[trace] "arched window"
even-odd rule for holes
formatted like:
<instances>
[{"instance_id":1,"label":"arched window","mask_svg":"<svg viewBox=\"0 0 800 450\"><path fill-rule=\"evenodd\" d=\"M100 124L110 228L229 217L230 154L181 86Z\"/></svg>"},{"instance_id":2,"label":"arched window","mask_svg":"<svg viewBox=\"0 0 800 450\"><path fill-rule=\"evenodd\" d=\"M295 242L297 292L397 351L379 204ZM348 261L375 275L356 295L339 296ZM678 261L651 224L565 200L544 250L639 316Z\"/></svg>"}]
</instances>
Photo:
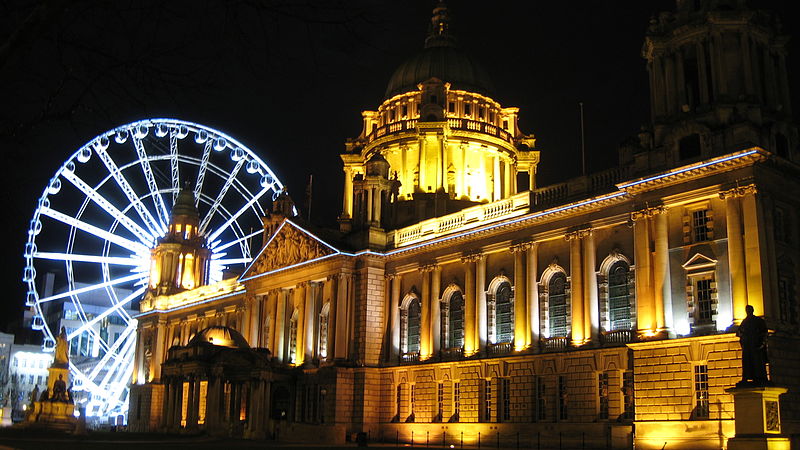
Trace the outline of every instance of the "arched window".
<instances>
[{"instance_id":1,"label":"arched window","mask_svg":"<svg viewBox=\"0 0 800 450\"><path fill-rule=\"evenodd\" d=\"M798 300L796 296L796 288L795 267L790 258L781 258L778 263L778 293L779 315L780 321L785 324L795 326L800 318L798 307Z\"/></svg>"},{"instance_id":2,"label":"arched window","mask_svg":"<svg viewBox=\"0 0 800 450\"><path fill-rule=\"evenodd\" d=\"M406 296L402 303L401 310L401 351L405 360L413 360L415 355L419 355L420 349L420 333L421 305L420 300L416 294L411 293Z\"/></svg>"},{"instance_id":3,"label":"arched window","mask_svg":"<svg viewBox=\"0 0 800 450\"><path fill-rule=\"evenodd\" d=\"M628 330L632 328L631 319L631 308L629 284L629 265L624 261L617 261L611 268L608 273L608 300L609 330Z\"/></svg>"},{"instance_id":4,"label":"arched window","mask_svg":"<svg viewBox=\"0 0 800 450\"><path fill-rule=\"evenodd\" d=\"M447 315L447 325L445 337L446 348L460 348L464 346L464 297L459 289L451 294L447 304L447 308L445 311Z\"/></svg>"},{"instance_id":5,"label":"arched window","mask_svg":"<svg viewBox=\"0 0 800 450\"><path fill-rule=\"evenodd\" d=\"M568 335L569 330L567 316L568 318L568 307L566 287L567 283L566 275L562 272L558 272L551 277L548 283L548 301L550 337L563 337Z\"/></svg>"},{"instance_id":6,"label":"arched window","mask_svg":"<svg viewBox=\"0 0 800 450\"><path fill-rule=\"evenodd\" d=\"M487 301L488 340L491 344L506 343L512 342L514 337L514 299L512 287L510 280L504 276L499 276L490 283Z\"/></svg>"}]
</instances>

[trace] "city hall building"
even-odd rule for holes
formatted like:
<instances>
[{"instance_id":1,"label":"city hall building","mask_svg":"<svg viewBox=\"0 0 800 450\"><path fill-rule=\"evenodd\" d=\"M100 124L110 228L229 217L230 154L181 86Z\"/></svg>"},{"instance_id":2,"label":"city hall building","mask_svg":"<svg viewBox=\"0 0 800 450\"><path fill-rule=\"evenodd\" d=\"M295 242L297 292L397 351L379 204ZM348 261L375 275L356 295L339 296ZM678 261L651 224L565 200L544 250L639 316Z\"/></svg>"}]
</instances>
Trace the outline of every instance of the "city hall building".
<instances>
[{"instance_id":1,"label":"city hall building","mask_svg":"<svg viewBox=\"0 0 800 450\"><path fill-rule=\"evenodd\" d=\"M487 73L454 41L446 7L436 6L424 49L398 67L377 110L362 112L363 131L344 146L344 197L338 230L316 228L299 218L287 194L278 198L264 221L263 248L243 274L209 285L206 278L209 254L191 191L183 191L173 209L170 230L154 249L149 291L142 301L129 416L131 430L193 432L242 437L341 442L363 431L372 440L476 445L480 441L501 445L631 448L723 448L734 433L734 407L728 389L741 379L741 351L735 331L749 304L769 324L769 373L775 384L790 388L780 403L782 434L800 434L800 306L797 281L800 276L800 173L797 129L792 121L785 58L786 39L774 28L770 14L748 10L742 0L677 1L677 7L650 22L643 49L650 80L651 120L638 136L621 146L619 167L549 186L536 185L539 158L556 158L518 127L519 109L494 101Z\"/></svg>"}]
</instances>

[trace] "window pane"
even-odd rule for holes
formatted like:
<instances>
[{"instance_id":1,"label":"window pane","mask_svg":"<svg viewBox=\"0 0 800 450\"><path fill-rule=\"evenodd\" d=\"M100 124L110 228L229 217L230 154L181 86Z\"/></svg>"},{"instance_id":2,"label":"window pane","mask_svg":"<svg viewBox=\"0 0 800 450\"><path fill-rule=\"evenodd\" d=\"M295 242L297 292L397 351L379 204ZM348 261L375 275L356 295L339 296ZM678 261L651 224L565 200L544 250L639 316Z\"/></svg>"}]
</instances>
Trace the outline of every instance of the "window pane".
<instances>
[{"instance_id":1,"label":"window pane","mask_svg":"<svg viewBox=\"0 0 800 450\"><path fill-rule=\"evenodd\" d=\"M448 328L449 332L448 341L448 346L452 348L459 348L463 346L463 337L464 333L463 326L463 312L464 300L461 292L456 292L451 296L449 304L449 321Z\"/></svg>"},{"instance_id":2,"label":"window pane","mask_svg":"<svg viewBox=\"0 0 800 450\"><path fill-rule=\"evenodd\" d=\"M562 273L556 273L550 280L548 290L548 300L550 337L565 337L568 333L567 314L568 314L566 298L566 276Z\"/></svg>"},{"instance_id":3,"label":"window pane","mask_svg":"<svg viewBox=\"0 0 800 450\"><path fill-rule=\"evenodd\" d=\"M497 343L510 342L513 340L513 309L511 285L507 282L503 282L498 289L496 295L496 317Z\"/></svg>"}]
</instances>

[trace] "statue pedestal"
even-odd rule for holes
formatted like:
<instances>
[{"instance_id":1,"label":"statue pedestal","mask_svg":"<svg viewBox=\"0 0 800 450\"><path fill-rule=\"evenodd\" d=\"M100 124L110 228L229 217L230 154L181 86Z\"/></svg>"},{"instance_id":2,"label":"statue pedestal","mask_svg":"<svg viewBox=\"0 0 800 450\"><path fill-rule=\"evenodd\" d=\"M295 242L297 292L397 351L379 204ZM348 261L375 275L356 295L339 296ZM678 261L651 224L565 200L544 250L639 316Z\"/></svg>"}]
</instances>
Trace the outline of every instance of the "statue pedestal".
<instances>
[{"instance_id":1,"label":"statue pedestal","mask_svg":"<svg viewBox=\"0 0 800 450\"><path fill-rule=\"evenodd\" d=\"M743 386L726 389L734 398L735 422L735 437L728 440L728 450L735 450L785 450L790 450L790 440L781 434L781 426L779 396L787 391L787 388L773 386L755 387L747 387Z\"/></svg>"}]
</instances>

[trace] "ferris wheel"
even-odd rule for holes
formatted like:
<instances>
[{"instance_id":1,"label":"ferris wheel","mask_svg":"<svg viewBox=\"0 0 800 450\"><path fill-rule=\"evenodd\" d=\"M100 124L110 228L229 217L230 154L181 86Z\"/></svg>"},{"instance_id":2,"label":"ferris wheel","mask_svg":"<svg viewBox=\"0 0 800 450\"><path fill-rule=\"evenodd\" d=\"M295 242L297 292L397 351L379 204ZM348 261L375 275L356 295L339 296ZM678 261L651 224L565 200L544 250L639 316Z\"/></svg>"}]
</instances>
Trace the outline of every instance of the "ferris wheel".
<instances>
[{"instance_id":1,"label":"ferris wheel","mask_svg":"<svg viewBox=\"0 0 800 450\"><path fill-rule=\"evenodd\" d=\"M201 218L200 232L205 235L211 253L210 282L222 280L224 270L241 270L252 258L251 239L261 233L266 204L284 187L267 164L243 144L218 131L202 125L173 119L152 119L130 123L97 136L74 153L56 172L44 189L30 223L24 255L26 262L23 278L28 287L26 304L34 313L31 327L44 333L44 350L52 350L61 326L66 329L70 347L70 369L76 399L82 394L88 416L126 415L136 340L136 315L139 301L147 288L150 265L150 250L167 230L170 210L181 188L189 183L194 192Z\"/></svg>"}]
</instances>

